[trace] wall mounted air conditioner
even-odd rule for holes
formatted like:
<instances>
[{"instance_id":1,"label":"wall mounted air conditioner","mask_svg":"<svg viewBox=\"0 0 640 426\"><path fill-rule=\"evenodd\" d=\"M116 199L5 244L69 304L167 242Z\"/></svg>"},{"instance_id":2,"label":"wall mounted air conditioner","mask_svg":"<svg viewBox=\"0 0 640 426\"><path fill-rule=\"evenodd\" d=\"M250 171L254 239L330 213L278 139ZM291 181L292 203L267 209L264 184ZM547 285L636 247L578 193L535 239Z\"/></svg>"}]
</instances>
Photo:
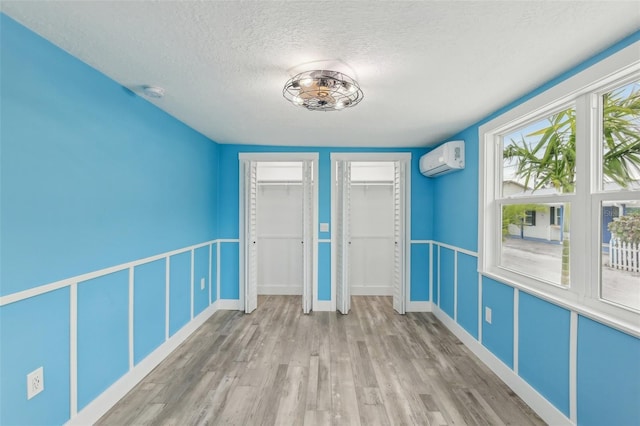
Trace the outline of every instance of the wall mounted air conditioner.
<instances>
[{"instance_id":1,"label":"wall mounted air conditioner","mask_svg":"<svg viewBox=\"0 0 640 426\"><path fill-rule=\"evenodd\" d=\"M428 177L436 177L451 172L464 169L465 164L464 155L464 141L450 141L441 145L424 155L420 159L420 169L421 173Z\"/></svg>"}]
</instances>

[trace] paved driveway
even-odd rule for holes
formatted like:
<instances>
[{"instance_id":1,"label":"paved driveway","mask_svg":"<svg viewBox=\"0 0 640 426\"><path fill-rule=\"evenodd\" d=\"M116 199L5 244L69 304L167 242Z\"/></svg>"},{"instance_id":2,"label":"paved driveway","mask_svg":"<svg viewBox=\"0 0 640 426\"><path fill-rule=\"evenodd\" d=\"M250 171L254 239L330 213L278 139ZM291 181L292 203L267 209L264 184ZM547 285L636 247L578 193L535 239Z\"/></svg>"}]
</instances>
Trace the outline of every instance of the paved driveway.
<instances>
[{"instance_id":1,"label":"paved driveway","mask_svg":"<svg viewBox=\"0 0 640 426\"><path fill-rule=\"evenodd\" d=\"M503 242L502 259L502 266L516 270L551 282L560 283L562 246L560 244L514 238L508 238ZM640 310L640 274L615 269L608 267L608 254L602 254L602 298L612 302L617 303Z\"/></svg>"}]
</instances>

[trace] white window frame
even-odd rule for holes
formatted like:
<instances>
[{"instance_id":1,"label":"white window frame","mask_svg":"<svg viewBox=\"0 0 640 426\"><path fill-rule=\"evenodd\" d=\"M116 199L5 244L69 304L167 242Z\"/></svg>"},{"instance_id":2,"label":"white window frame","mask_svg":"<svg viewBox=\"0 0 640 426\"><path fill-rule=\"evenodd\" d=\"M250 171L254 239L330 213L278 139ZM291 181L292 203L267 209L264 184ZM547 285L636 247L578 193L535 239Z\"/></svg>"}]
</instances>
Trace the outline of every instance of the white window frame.
<instances>
[{"instance_id":1,"label":"white window frame","mask_svg":"<svg viewBox=\"0 0 640 426\"><path fill-rule=\"evenodd\" d=\"M640 42L636 42L487 122L479 127L479 263L480 273L637 336L640 336L640 316L638 312L599 298L600 265L601 201L638 199L640 193L625 190L604 192L602 188L600 122L600 95L628 80L630 75L640 72ZM567 108L573 104L576 111L576 184L574 193L520 198L514 198L505 202L515 204L531 202L532 197L539 203L571 202L571 262L570 267L571 283L568 288L554 285L535 278L499 267L500 252L501 222L500 202L506 201L501 197L502 175L502 145L501 136L513 130Z\"/></svg>"},{"instance_id":2,"label":"white window frame","mask_svg":"<svg viewBox=\"0 0 640 426\"><path fill-rule=\"evenodd\" d=\"M564 212L564 208L560 206L552 206L553 210L553 214L550 216L550 220L553 219L553 223L550 223L551 226L561 226L562 222L562 215Z\"/></svg>"},{"instance_id":3,"label":"white window frame","mask_svg":"<svg viewBox=\"0 0 640 426\"><path fill-rule=\"evenodd\" d=\"M526 210L525 212L525 216L523 219L523 225L526 226L536 226L536 211L534 210Z\"/></svg>"}]
</instances>

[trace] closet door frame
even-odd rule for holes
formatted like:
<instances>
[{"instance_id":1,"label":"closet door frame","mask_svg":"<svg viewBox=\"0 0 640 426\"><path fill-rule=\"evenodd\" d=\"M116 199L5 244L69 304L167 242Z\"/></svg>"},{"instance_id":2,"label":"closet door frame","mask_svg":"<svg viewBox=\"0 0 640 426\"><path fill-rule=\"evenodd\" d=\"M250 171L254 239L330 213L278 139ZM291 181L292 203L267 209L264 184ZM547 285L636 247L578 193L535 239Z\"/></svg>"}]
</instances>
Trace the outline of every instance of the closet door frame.
<instances>
[{"instance_id":1,"label":"closet door frame","mask_svg":"<svg viewBox=\"0 0 640 426\"><path fill-rule=\"evenodd\" d=\"M337 194L336 187L337 174L336 161L361 162L400 162L404 164L404 236L403 287L405 312L410 303L411 283L410 269L411 249L411 163L412 154L408 152L398 152L370 153L363 152L359 153L331 153L331 217L332 229L338 230ZM337 244L339 236L335 232L331 232L331 310L336 311L337 307L336 288Z\"/></svg>"},{"instance_id":2,"label":"closet door frame","mask_svg":"<svg viewBox=\"0 0 640 426\"><path fill-rule=\"evenodd\" d=\"M245 311L246 301L246 293L245 289L247 284L246 268L248 267L247 259L246 211L246 194L247 184L245 176L246 166L251 162L274 162L311 161L313 170L312 177L313 181L311 202L312 206L312 224L313 232L311 236L312 258L312 280L307 285L310 295L311 311L318 305L317 295L318 277L318 193L319 182L318 178L319 162L319 153L279 152L265 152L259 153L247 152L238 154L239 166L239 302L240 310ZM303 299L300 307L305 307Z\"/></svg>"}]
</instances>

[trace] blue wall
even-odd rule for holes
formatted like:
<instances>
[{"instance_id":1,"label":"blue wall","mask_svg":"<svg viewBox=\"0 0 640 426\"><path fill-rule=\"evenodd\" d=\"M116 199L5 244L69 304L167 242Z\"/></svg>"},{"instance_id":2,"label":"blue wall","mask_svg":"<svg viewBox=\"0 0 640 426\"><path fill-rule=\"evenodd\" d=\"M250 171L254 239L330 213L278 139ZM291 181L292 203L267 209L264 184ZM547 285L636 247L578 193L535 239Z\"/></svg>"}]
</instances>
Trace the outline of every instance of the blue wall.
<instances>
[{"instance_id":1,"label":"blue wall","mask_svg":"<svg viewBox=\"0 0 640 426\"><path fill-rule=\"evenodd\" d=\"M478 150L477 145L478 135L477 128L470 128L447 140L465 140L465 169L457 172L447 174L434 179L433 198L439 202L433 204L433 222L438 225L433 228L433 240L477 252L478 194Z\"/></svg>"},{"instance_id":2,"label":"blue wall","mask_svg":"<svg viewBox=\"0 0 640 426\"><path fill-rule=\"evenodd\" d=\"M222 243L220 246L220 299L239 299L239 243L235 242L230 243Z\"/></svg>"},{"instance_id":3,"label":"blue wall","mask_svg":"<svg viewBox=\"0 0 640 426\"><path fill-rule=\"evenodd\" d=\"M439 260L434 255L434 274L440 267L440 295L436 296L437 288L434 284L434 298L442 311L453 318L453 276L457 273L457 323L475 338L481 339L481 343L508 367L514 368L517 355L518 374L563 414L569 418L569 359L570 311L519 290L516 330L514 295L514 287L483 276L481 294L473 283L478 277L475 259L466 259L459 253L457 272L454 267L452 251L441 247ZM579 425L595 425L610 424L623 425L640 423L640 369L637 364L640 357L640 343L639 339L587 318L579 317L577 365L577 420ZM466 167L464 171L443 176L435 180L433 187L433 198L438 201L433 206L433 238L436 242L476 252L478 248L478 178L479 129L481 125L640 39L640 31L627 38L446 140L465 140ZM492 309L492 324L487 323L484 318L485 306ZM478 322L477 297L482 299L482 320ZM514 345L516 333L518 337L516 355Z\"/></svg>"},{"instance_id":4,"label":"blue wall","mask_svg":"<svg viewBox=\"0 0 640 426\"><path fill-rule=\"evenodd\" d=\"M331 300L331 288L330 284L331 280L331 243L320 243L318 250L318 281L319 285L318 292L318 300L327 301Z\"/></svg>"},{"instance_id":5,"label":"blue wall","mask_svg":"<svg viewBox=\"0 0 640 426\"><path fill-rule=\"evenodd\" d=\"M4 16L0 18L2 41L2 126L0 132L2 143L1 175L2 181L0 229L3 243L0 294L4 295L69 277L201 242L215 238L217 145L101 74Z\"/></svg>"},{"instance_id":6,"label":"blue wall","mask_svg":"<svg viewBox=\"0 0 640 426\"><path fill-rule=\"evenodd\" d=\"M80 410L129 370L128 333L128 291L129 271L125 270L78 284L78 312L77 316L78 328L77 334L78 344L78 407Z\"/></svg>"},{"instance_id":7,"label":"blue wall","mask_svg":"<svg viewBox=\"0 0 640 426\"><path fill-rule=\"evenodd\" d=\"M431 288L432 286L432 292L433 302L438 305L440 305L440 299L439 286L438 284L440 279L439 272L439 266L440 262L438 246L432 245L432 283Z\"/></svg>"},{"instance_id":8,"label":"blue wall","mask_svg":"<svg viewBox=\"0 0 640 426\"><path fill-rule=\"evenodd\" d=\"M639 423L640 415L640 369L639 365L640 355L640 340L612 329L604 325L584 317L580 317L578 322L577 399L578 419L581 424L594 426L606 424L617 425L630 425Z\"/></svg>"},{"instance_id":9,"label":"blue wall","mask_svg":"<svg viewBox=\"0 0 640 426\"><path fill-rule=\"evenodd\" d=\"M166 295L165 289L166 283L166 261L160 260L141 265L134 269L134 339L134 362L137 364L165 341L165 329L166 313L165 309Z\"/></svg>"},{"instance_id":10,"label":"blue wall","mask_svg":"<svg viewBox=\"0 0 640 426\"><path fill-rule=\"evenodd\" d=\"M569 418L569 368L570 312L565 309L520 291L519 300L519 337L518 342L519 364L519 375L529 383Z\"/></svg>"},{"instance_id":11,"label":"blue wall","mask_svg":"<svg viewBox=\"0 0 640 426\"><path fill-rule=\"evenodd\" d=\"M69 359L70 345L69 288L63 288L22 302L3 306L0 310L0 327L2 343L0 347L0 425L33 425L62 424L69 418L70 404L70 376ZM44 367L45 391L30 400L26 400L26 375L40 366Z\"/></svg>"},{"instance_id":12,"label":"blue wall","mask_svg":"<svg viewBox=\"0 0 640 426\"><path fill-rule=\"evenodd\" d=\"M428 286L429 270L430 246L427 244L413 244L411 248L411 259L410 263L411 271L411 280L412 284L410 290L410 301L429 301L429 284Z\"/></svg>"},{"instance_id":13,"label":"blue wall","mask_svg":"<svg viewBox=\"0 0 640 426\"><path fill-rule=\"evenodd\" d=\"M210 246L205 246L194 250L194 272L193 281L194 309L193 316L196 316L204 310L210 304L209 297L209 264ZM202 284L202 280L204 280L204 287Z\"/></svg>"},{"instance_id":14,"label":"blue wall","mask_svg":"<svg viewBox=\"0 0 640 426\"><path fill-rule=\"evenodd\" d=\"M185 252L170 257L170 276L169 303L170 307L169 328L169 334L173 335L189 322L191 318L191 257L189 252Z\"/></svg>"},{"instance_id":15,"label":"blue wall","mask_svg":"<svg viewBox=\"0 0 640 426\"><path fill-rule=\"evenodd\" d=\"M455 304L454 297L454 281L455 275L454 262L455 252L449 248L440 247L440 286L439 290L440 304L440 308L452 318L454 318L454 308Z\"/></svg>"},{"instance_id":16,"label":"blue wall","mask_svg":"<svg viewBox=\"0 0 640 426\"><path fill-rule=\"evenodd\" d=\"M0 256L0 295L4 296L63 279L216 239L218 163L218 145L7 17L0 13L2 122L0 128L0 232L3 241ZM70 287L0 307L0 389L0 424L62 424L70 417ZM125 270L77 284L78 405L80 409L129 370L129 270ZM165 341L165 260L134 268L134 363L138 362ZM199 275L208 276L208 246L196 251L195 264L198 279L194 310L200 312L207 303L201 296ZM26 374L43 365L46 389L30 400L26 399ZM187 253L187 286L184 294L172 293L173 297L190 299L190 253ZM190 305L186 305L186 315L171 323L173 333L190 318Z\"/></svg>"},{"instance_id":17,"label":"blue wall","mask_svg":"<svg viewBox=\"0 0 640 426\"><path fill-rule=\"evenodd\" d=\"M482 289L483 313L483 323L482 321L483 335L482 344L486 347L505 363L508 367L513 367L514 345L514 289L509 286L488 278L484 277ZM485 319L485 312L486 308L491 309L492 315L492 320L490 325Z\"/></svg>"},{"instance_id":18,"label":"blue wall","mask_svg":"<svg viewBox=\"0 0 640 426\"><path fill-rule=\"evenodd\" d=\"M470 333L473 337L478 338L478 297L479 299L478 289L477 258L463 253L458 253L457 266L457 322Z\"/></svg>"},{"instance_id":19,"label":"blue wall","mask_svg":"<svg viewBox=\"0 0 640 426\"><path fill-rule=\"evenodd\" d=\"M211 296L210 303L217 301L218 276L217 253L219 245L220 244L216 243L211 246L212 253L211 272Z\"/></svg>"}]
</instances>

